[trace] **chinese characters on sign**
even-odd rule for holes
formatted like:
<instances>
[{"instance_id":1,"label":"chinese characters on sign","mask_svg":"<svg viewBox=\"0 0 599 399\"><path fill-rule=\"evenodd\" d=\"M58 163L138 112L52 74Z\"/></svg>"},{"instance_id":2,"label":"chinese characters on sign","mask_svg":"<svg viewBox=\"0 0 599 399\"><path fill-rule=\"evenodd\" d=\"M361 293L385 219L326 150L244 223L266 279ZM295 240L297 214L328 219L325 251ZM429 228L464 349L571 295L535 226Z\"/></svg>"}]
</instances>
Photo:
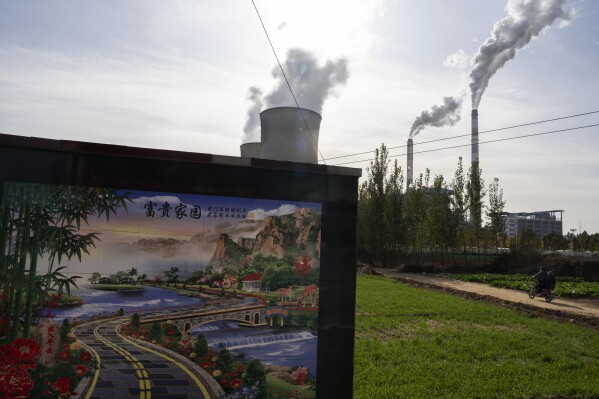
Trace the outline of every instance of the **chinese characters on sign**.
<instances>
[{"instance_id":1,"label":"chinese characters on sign","mask_svg":"<svg viewBox=\"0 0 599 399\"><path fill-rule=\"evenodd\" d=\"M167 202L160 204L149 201L144 206L146 217L153 217L157 216L170 218L171 215L179 219L186 217L189 217L195 219L200 219L202 216L202 208L198 205L191 206L180 203L178 205L174 206ZM241 208L218 206L209 206L204 211L204 218L222 218L247 219L247 208Z\"/></svg>"}]
</instances>

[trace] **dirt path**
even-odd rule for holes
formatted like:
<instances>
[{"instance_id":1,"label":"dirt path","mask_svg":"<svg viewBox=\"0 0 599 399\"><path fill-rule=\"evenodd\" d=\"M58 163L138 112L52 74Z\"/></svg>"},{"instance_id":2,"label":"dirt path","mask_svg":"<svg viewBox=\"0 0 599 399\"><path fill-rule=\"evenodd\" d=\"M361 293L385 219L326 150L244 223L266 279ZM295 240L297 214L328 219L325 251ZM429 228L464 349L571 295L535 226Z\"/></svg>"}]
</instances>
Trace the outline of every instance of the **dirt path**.
<instances>
[{"instance_id":1,"label":"dirt path","mask_svg":"<svg viewBox=\"0 0 599 399\"><path fill-rule=\"evenodd\" d=\"M549 304L542 298L530 299L526 292L507 289L498 288L483 284L439 278L417 274L399 272L393 269L375 269L378 274L390 277L414 285L427 287L449 292L468 298L479 299L514 308L534 316L540 316L588 326L599 329L599 299L569 299L557 297Z\"/></svg>"}]
</instances>

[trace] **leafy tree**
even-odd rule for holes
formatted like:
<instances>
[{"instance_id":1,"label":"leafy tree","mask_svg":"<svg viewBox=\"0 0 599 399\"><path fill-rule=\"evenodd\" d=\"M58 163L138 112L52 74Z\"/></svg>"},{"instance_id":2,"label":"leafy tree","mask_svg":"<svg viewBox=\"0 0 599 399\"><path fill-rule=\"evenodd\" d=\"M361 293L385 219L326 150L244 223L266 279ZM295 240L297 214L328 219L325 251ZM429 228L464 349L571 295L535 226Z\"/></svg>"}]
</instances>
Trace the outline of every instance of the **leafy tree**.
<instances>
[{"instance_id":1,"label":"leafy tree","mask_svg":"<svg viewBox=\"0 0 599 399\"><path fill-rule=\"evenodd\" d=\"M167 283L177 283L178 279L179 268L175 266L171 266L170 270L164 272L164 275L167 280Z\"/></svg>"},{"instance_id":2,"label":"leafy tree","mask_svg":"<svg viewBox=\"0 0 599 399\"><path fill-rule=\"evenodd\" d=\"M452 198L453 218L452 222L456 225L458 230L461 234L463 251L466 260L466 248L465 229L466 215L468 208L465 179L463 167L462 158L458 157L458 164L451 185L453 192Z\"/></svg>"},{"instance_id":3,"label":"leafy tree","mask_svg":"<svg viewBox=\"0 0 599 399\"><path fill-rule=\"evenodd\" d=\"M480 255L480 230L482 226L482 211L484 204L483 199L485 195L484 184L482 177L482 168L480 170L478 160L472 163L468 173L468 179L466 183L466 198L467 198L470 220L470 224L474 230L475 245L479 250Z\"/></svg>"},{"instance_id":4,"label":"leafy tree","mask_svg":"<svg viewBox=\"0 0 599 399\"><path fill-rule=\"evenodd\" d=\"M486 214L490 221L490 229L494 237L496 250L498 251L498 237L505 232L505 219L503 214L504 210L505 202L503 199L503 189L499 189L499 182L498 178L494 178L493 183L489 185L489 203Z\"/></svg>"},{"instance_id":5,"label":"leafy tree","mask_svg":"<svg viewBox=\"0 0 599 399\"><path fill-rule=\"evenodd\" d=\"M257 386L258 390L256 397L256 399L268 399L269 395L266 388L266 374L263 366L261 362L257 359L252 359L248 364L245 375L244 379L245 383L249 386Z\"/></svg>"},{"instance_id":6,"label":"leafy tree","mask_svg":"<svg viewBox=\"0 0 599 399\"><path fill-rule=\"evenodd\" d=\"M209 351L208 344L206 337L202 334L199 334L196 339L194 346L194 351L196 354L198 358L202 358L206 355L207 355Z\"/></svg>"},{"instance_id":7,"label":"leafy tree","mask_svg":"<svg viewBox=\"0 0 599 399\"><path fill-rule=\"evenodd\" d=\"M299 285L303 285L306 275L310 273L311 269L310 264L312 258L309 254L305 254L295 259L293 268L293 272L297 281Z\"/></svg>"},{"instance_id":8,"label":"leafy tree","mask_svg":"<svg viewBox=\"0 0 599 399\"><path fill-rule=\"evenodd\" d=\"M264 274L262 278L263 283L271 290L275 290L293 284L294 278L293 272L293 268L289 265L285 263L282 259L278 259L276 262L272 262L268 264L264 270Z\"/></svg>"},{"instance_id":9,"label":"leafy tree","mask_svg":"<svg viewBox=\"0 0 599 399\"><path fill-rule=\"evenodd\" d=\"M139 329L141 325L140 315L137 313L132 314L131 323L132 328L137 329Z\"/></svg>"},{"instance_id":10,"label":"leafy tree","mask_svg":"<svg viewBox=\"0 0 599 399\"><path fill-rule=\"evenodd\" d=\"M233 368L233 359L229 350L224 348L219 351L217 356L216 365L217 369L221 370L223 374L231 372Z\"/></svg>"},{"instance_id":11,"label":"leafy tree","mask_svg":"<svg viewBox=\"0 0 599 399\"><path fill-rule=\"evenodd\" d=\"M151 342L152 341L161 342L163 335L163 331L162 327L159 322L154 322L151 326L149 334L149 338Z\"/></svg>"},{"instance_id":12,"label":"leafy tree","mask_svg":"<svg viewBox=\"0 0 599 399\"><path fill-rule=\"evenodd\" d=\"M102 275L98 272L93 272L90 278L88 278L88 280L90 283L91 284L95 284L100 280L101 276Z\"/></svg>"}]
</instances>

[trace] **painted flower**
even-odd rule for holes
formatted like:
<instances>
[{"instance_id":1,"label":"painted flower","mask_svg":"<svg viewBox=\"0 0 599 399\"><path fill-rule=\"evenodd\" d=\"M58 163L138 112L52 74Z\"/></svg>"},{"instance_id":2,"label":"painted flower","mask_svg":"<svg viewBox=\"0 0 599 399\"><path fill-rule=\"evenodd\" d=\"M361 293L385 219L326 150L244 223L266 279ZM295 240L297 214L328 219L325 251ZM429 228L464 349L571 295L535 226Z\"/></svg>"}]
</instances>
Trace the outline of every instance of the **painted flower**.
<instances>
[{"instance_id":1,"label":"painted flower","mask_svg":"<svg viewBox=\"0 0 599 399\"><path fill-rule=\"evenodd\" d=\"M197 356L196 353L192 352L193 353L189 353L189 357L193 359L194 358Z\"/></svg>"},{"instance_id":2,"label":"painted flower","mask_svg":"<svg viewBox=\"0 0 599 399\"><path fill-rule=\"evenodd\" d=\"M70 352L66 351L61 351L59 354L59 359L65 361L69 360L70 358Z\"/></svg>"},{"instance_id":3,"label":"painted flower","mask_svg":"<svg viewBox=\"0 0 599 399\"><path fill-rule=\"evenodd\" d=\"M82 377L88 372L88 368L84 365L76 365L76 368L77 376L81 378Z\"/></svg>"},{"instance_id":4,"label":"painted flower","mask_svg":"<svg viewBox=\"0 0 599 399\"><path fill-rule=\"evenodd\" d=\"M40 348L39 344L35 341L31 339L25 338L18 338L13 341L12 345L18 354L19 359L26 360L32 360L36 358L40 353Z\"/></svg>"},{"instance_id":5,"label":"painted flower","mask_svg":"<svg viewBox=\"0 0 599 399\"><path fill-rule=\"evenodd\" d=\"M203 362L201 365L202 368L205 369L209 368L210 367L210 363L208 362Z\"/></svg>"},{"instance_id":6,"label":"painted flower","mask_svg":"<svg viewBox=\"0 0 599 399\"><path fill-rule=\"evenodd\" d=\"M9 364L6 364L0 368L0 396L8 398L25 398L29 396L29 393L33 387L33 383L27 370L18 366Z\"/></svg>"},{"instance_id":7,"label":"painted flower","mask_svg":"<svg viewBox=\"0 0 599 399\"><path fill-rule=\"evenodd\" d=\"M238 379L236 379L231 382L231 387L234 389L236 389L242 386L242 380Z\"/></svg>"},{"instance_id":8,"label":"painted flower","mask_svg":"<svg viewBox=\"0 0 599 399\"><path fill-rule=\"evenodd\" d=\"M59 377L51 386L61 394L61 396L64 394L70 394L70 385L71 383L70 378L66 377Z\"/></svg>"},{"instance_id":9,"label":"painted flower","mask_svg":"<svg viewBox=\"0 0 599 399\"><path fill-rule=\"evenodd\" d=\"M80 350L82 347L80 343L78 342L74 342L69 345L70 350Z\"/></svg>"},{"instance_id":10,"label":"painted flower","mask_svg":"<svg viewBox=\"0 0 599 399\"><path fill-rule=\"evenodd\" d=\"M81 362L86 362L90 361L92 357L90 352L83 350L82 352L81 350L79 357Z\"/></svg>"},{"instance_id":11,"label":"painted flower","mask_svg":"<svg viewBox=\"0 0 599 399\"><path fill-rule=\"evenodd\" d=\"M215 377L219 377L222 373L220 370L216 370L211 374Z\"/></svg>"}]
</instances>

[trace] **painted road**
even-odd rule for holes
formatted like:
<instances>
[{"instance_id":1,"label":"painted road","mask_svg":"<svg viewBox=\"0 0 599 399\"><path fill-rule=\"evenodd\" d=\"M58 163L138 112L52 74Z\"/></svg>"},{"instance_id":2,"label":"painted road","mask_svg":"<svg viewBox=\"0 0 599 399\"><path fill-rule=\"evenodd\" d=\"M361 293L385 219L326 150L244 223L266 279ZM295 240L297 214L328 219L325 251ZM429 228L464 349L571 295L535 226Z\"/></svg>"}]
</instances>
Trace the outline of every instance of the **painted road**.
<instances>
[{"instance_id":1,"label":"painted road","mask_svg":"<svg viewBox=\"0 0 599 399\"><path fill-rule=\"evenodd\" d=\"M186 399L197 398L210 399L220 397L223 392L197 373L187 364L176 356L163 353L134 341L118 333L118 325L123 321L109 320L87 323L77 327L74 332L79 340L92 352L99 362L99 367L89 383L88 388L81 397L85 399L138 399Z\"/></svg>"}]
</instances>

